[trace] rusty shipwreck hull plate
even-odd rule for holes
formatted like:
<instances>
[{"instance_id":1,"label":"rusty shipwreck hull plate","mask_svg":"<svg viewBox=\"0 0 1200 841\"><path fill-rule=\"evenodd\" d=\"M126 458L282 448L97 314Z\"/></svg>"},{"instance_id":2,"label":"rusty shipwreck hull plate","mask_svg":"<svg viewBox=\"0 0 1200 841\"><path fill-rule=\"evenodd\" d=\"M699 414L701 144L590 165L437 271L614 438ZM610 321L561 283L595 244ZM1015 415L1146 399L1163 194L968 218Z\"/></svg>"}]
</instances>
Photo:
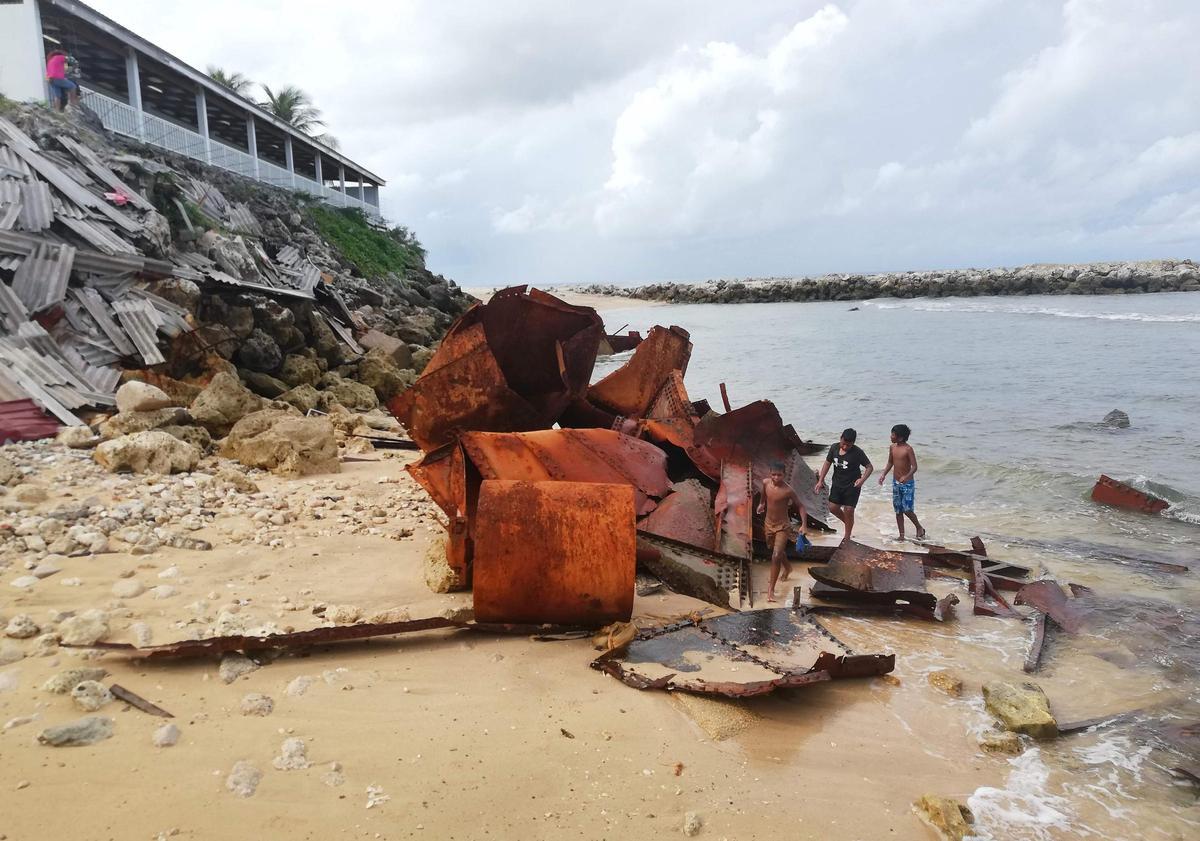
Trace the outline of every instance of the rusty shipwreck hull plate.
<instances>
[{"instance_id":1,"label":"rusty shipwreck hull plate","mask_svg":"<svg viewBox=\"0 0 1200 841\"><path fill-rule=\"evenodd\" d=\"M1101 504L1153 514L1161 513L1169 507L1169 502L1145 493L1106 475L1101 475L1091 491L1092 500Z\"/></svg>"},{"instance_id":2,"label":"rusty shipwreck hull plate","mask_svg":"<svg viewBox=\"0 0 1200 841\"><path fill-rule=\"evenodd\" d=\"M471 526L474 547L473 580L475 616L481 622L552 623L597 627L616 621L628 621L632 613L636 567L636 539L633 489L630 485L558 481L543 482L487 480L482 483L476 513Z\"/></svg>"},{"instance_id":3,"label":"rusty shipwreck hull plate","mask_svg":"<svg viewBox=\"0 0 1200 841\"><path fill-rule=\"evenodd\" d=\"M685 375L692 348L688 332L678 327L655 326L638 346L627 363L589 388L587 394L588 400L596 406L617 415L641 418L645 416L648 408L673 370Z\"/></svg>"},{"instance_id":4,"label":"rusty shipwreck hull plate","mask_svg":"<svg viewBox=\"0 0 1200 841\"><path fill-rule=\"evenodd\" d=\"M706 620L676 624L641 635L623 649L607 653L593 662L592 666L635 688L711 694L734 698L760 695L784 688L795 688L834 679L885 674L894 669L894 655L855 655L804 611L783 608L742 612Z\"/></svg>"},{"instance_id":5,"label":"rusty shipwreck hull plate","mask_svg":"<svg viewBox=\"0 0 1200 841\"><path fill-rule=\"evenodd\" d=\"M414 386L388 403L389 410L403 423L413 440L426 452L453 441L463 430L520 431L550 428L570 402L585 395L604 326L593 308L572 306L546 293L520 286L497 292L489 303L474 306L454 323Z\"/></svg>"},{"instance_id":6,"label":"rusty shipwreck hull plate","mask_svg":"<svg viewBox=\"0 0 1200 841\"><path fill-rule=\"evenodd\" d=\"M937 598L926 590L924 567L919 556L909 553L888 552L856 543L835 550L828 565L811 567L808 573L819 582L833 588L887 597L894 601L905 601L933 612L937 606Z\"/></svg>"}]
</instances>

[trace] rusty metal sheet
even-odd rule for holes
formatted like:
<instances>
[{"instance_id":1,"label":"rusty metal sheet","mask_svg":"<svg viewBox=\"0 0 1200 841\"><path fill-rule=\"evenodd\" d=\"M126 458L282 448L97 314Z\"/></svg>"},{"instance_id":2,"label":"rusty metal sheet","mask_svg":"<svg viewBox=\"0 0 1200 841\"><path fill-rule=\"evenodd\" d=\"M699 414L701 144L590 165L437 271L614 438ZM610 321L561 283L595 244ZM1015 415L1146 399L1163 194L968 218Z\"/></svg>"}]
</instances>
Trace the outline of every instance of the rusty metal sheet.
<instances>
[{"instance_id":1,"label":"rusty metal sheet","mask_svg":"<svg viewBox=\"0 0 1200 841\"><path fill-rule=\"evenodd\" d=\"M937 599L926 591L924 567L919 557L909 553L892 552L876 549L854 542L836 549L827 565L811 567L808 572L818 581L831 587L886 596L894 601L901 600L932 610L936 609Z\"/></svg>"},{"instance_id":2,"label":"rusty metal sheet","mask_svg":"<svg viewBox=\"0 0 1200 841\"><path fill-rule=\"evenodd\" d=\"M548 427L554 420L542 417L531 404L510 388L488 344L483 325L476 324L447 335L430 363L414 385L388 402L388 409L407 429L411 438L427 452L454 441L464 430L526 430Z\"/></svg>"},{"instance_id":3,"label":"rusty metal sheet","mask_svg":"<svg viewBox=\"0 0 1200 841\"><path fill-rule=\"evenodd\" d=\"M752 524L752 509L753 495L750 469L746 464L727 461L722 464L721 483L716 496L714 507L717 525L717 534L714 548L720 552L749 560L753 557Z\"/></svg>"},{"instance_id":4,"label":"rusty metal sheet","mask_svg":"<svg viewBox=\"0 0 1200 841\"><path fill-rule=\"evenodd\" d=\"M592 386L587 393L588 400L597 407L622 416L642 418L673 370L685 375L692 348L688 332L679 327L654 326L638 346L627 363Z\"/></svg>"},{"instance_id":5,"label":"rusty metal sheet","mask_svg":"<svg viewBox=\"0 0 1200 841\"><path fill-rule=\"evenodd\" d=\"M480 489L478 507L471 525L474 542L473 577L475 615L481 622L567 623L582 626L600 626L616 621L628 621L632 613L636 567L636 539L633 489L629 485L558 481L544 482L485 480Z\"/></svg>"},{"instance_id":6,"label":"rusty metal sheet","mask_svg":"<svg viewBox=\"0 0 1200 841\"><path fill-rule=\"evenodd\" d=\"M489 303L473 306L453 324L414 386L388 403L388 407L424 451L449 443L464 431L526 431L551 427L571 401L584 396L604 326L592 308L573 306L541 291L519 286L497 292Z\"/></svg>"},{"instance_id":7,"label":"rusty metal sheet","mask_svg":"<svg viewBox=\"0 0 1200 841\"><path fill-rule=\"evenodd\" d=\"M640 530L687 544L708 549L715 546L715 522L713 495L699 480L691 479L672 485L670 493L660 501L656 509L639 523Z\"/></svg>"},{"instance_id":8,"label":"rusty metal sheet","mask_svg":"<svg viewBox=\"0 0 1200 841\"><path fill-rule=\"evenodd\" d=\"M1087 611L1076 603L1076 599L1068 599L1061 586L1054 580L1043 579L1026 585L1019 591L1014 599L1014 604L1030 606L1047 615L1061 628L1071 634L1077 633L1085 627L1087 619Z\"/></svg>"},{"instance_id":9,"label":"rusty metal sheet","mask_svg":"<svg viewBox=\"0 0 1200 841\"><path fill-rule=\"evenodd\" d=\"M586 395L603 330L603 323L593 308L569 304L541 290L515 286L496 292L486 304L475 307L464 318L473 312L485 330L488 344L510 387L528 401L545 417L556 419L570 400Z\"/></svg>"},{"instance_id":10,"label":"rusty metal sheet","mask_svg":"<svg viewBox=\"0 0 1200 841\"><path fill-rule=\"evenodd\" d=\"M1170 507L1167 501L1152 496L1106 475L1101 475L1091 491L1092 500L1101 504L1154 514L1160 513Z\"/></svg>"},{"instance_id":11,"label":"rusty metal sheet","mask_svg":"<svg viewBox=\"0 0 1200 841\"><path fill-rule=\"evenodd\" d=\"M555 429L522 433L469 433L462 436L461 443L467 455L484 479L503 479L537 481L559 481L628 484L636 490L638 514L649 513L672 486L666 472L666 453L652 444L621 433L603 429Z\"/></svg>"},{"instance_id":12,"label":"rusty metal sheet","mask_svg":"<svg viewBox=\"0 0 1200 841\"><path fill-rule=\"evenodd\" d=\"M697 622L684 622L641 634L625 648L606 653L593 662L592 666L637 689L658 689L735 697L757 696L784 688L794 688L839 678L884 674L894 669L894 655L856 655L816 622L806 611L782 608L738 613Z\"/></svg>"},{"instance_id":13,"label":"rusty metal sheet","mask_svg":"<svg viewBox=\"0 0 1200 841\"><path fill-rule=\"evenodd\" d=\"M405 469L422 487L448 517L466 513L464 461L459 444L450 444L428 453L421 461L407 465Z\"/></svg>"}]
</instances>

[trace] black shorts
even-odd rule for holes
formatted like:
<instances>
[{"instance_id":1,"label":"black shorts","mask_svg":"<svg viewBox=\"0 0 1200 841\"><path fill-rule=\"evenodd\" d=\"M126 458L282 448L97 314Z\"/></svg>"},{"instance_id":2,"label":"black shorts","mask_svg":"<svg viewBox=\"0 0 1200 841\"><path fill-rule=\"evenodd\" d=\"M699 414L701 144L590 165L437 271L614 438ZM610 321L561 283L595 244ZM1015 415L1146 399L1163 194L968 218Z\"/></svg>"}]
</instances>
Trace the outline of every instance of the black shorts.
<instances>
[{"instance_id":1,"label":"black shorts","mask_svg":"<svg viewBox=\"0 0 1200 841\"><path fill-rule=\"evenodd\" d=\"M828 498L830 503L846 507L854 508L858 503L861 491L861 487L850 486L844 488L840 488L836 486L832 486Z\"/></svg>"}]
</instances>

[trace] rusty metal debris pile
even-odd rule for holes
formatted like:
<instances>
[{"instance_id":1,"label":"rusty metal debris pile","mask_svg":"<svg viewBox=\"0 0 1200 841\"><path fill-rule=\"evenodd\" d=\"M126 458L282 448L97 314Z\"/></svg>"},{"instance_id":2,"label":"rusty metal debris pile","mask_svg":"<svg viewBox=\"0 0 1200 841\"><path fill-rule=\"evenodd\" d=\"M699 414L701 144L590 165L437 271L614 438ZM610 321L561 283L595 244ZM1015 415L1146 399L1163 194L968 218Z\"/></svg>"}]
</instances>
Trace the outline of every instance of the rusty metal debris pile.
<instances>
[{"instance_id":1,"label":"rusty metal debris pile","mask_svg":"<svg viewBox=\"0 0 1200 841\"><path fill-rule=\"evenodd\" d=\"M595 311L522 286L503 290L456 321L416 384L388 406L426 454L408 469L447 515L447 556L459 590L474 587L476 603L497 619L562 621L558 606L585 596L591 607L571 615L589 622L628 620L631 611L635 554L671 587L728 608L749 600L749 565L762 530L752 519L754 497L775 461L783 462L794 488L812 488L814 476L800 456L817 448L784 423L772 403L760 401L721 413L690 397L683 382L692 350L689 334L680 327L652 327L625 364L594 384L589 384L605 328ZM810 491L805 501L809 516L819 523L825 506ZM606 575L584 569L582 558L593 558ZM552 501L576 493L578 503Z\"/></svg>"}]
</instances>

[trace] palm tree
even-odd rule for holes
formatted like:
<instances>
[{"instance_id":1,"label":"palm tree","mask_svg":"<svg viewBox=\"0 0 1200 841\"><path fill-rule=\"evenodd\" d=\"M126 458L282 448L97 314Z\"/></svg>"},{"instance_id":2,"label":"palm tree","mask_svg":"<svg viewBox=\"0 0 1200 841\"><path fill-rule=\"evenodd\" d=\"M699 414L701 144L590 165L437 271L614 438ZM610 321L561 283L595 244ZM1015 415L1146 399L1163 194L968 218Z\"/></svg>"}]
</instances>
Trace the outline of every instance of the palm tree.
<instances>
[{"instance_id":1,"label":"palm tree","mask_svg":"<svg viewBox=\"0 0 1200 841\"><path fill-rule=\"evenodd\" d=\"M316 108L308 94L296 86L286 86L276 92L264 84L262 89L267 101L259 103L260 107L297 129L311 135L316 130L325 126L320 109Z\"/></svg>"},{"instance_id":2,"label":"palm tree","mask_svg":"<svg viewBox=\"0 0 1200 841\"><path fill-rule=\"evenodd\" d=\"M225 87L235 93L244 96L253 83L250 79L240 72L228 72L221 68L210 64L207 68L207 73L216 83Z\"/></svg>"}]
</instances>

